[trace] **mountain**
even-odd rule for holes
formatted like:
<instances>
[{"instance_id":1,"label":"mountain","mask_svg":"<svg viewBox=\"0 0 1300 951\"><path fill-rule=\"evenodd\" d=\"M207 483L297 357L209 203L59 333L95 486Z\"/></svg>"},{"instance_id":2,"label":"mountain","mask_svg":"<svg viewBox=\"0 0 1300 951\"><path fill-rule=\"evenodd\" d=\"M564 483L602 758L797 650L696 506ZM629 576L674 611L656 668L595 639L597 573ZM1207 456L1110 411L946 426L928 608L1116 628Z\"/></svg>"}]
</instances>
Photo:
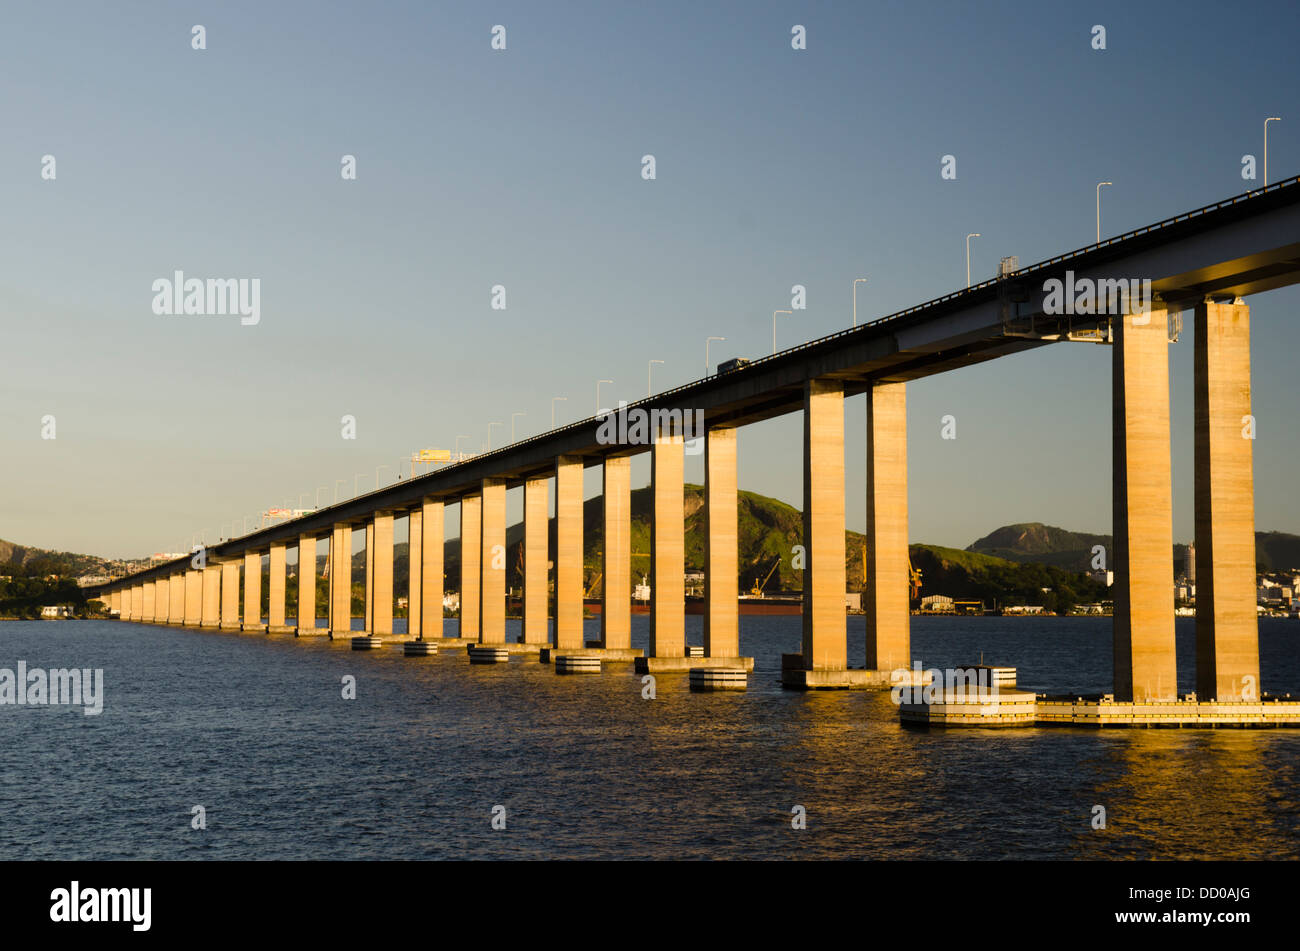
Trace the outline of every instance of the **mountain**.
<instances>
[{"instance_id":1,"label":"mountain","mask_svg":"<svg viewBox=\"0 0 1300 951\"><path fill-rule=\"evenodd\" d=\"M930 545L912 545L909 550L913 565L922 572L922 594L942 594L957 600L983 601L987 603L1043 605L1061 614L1075 604L1110 600L1106 584L1067 568L1030 561L1017 561L980 553Z\"/></svg>"}]
</instances>

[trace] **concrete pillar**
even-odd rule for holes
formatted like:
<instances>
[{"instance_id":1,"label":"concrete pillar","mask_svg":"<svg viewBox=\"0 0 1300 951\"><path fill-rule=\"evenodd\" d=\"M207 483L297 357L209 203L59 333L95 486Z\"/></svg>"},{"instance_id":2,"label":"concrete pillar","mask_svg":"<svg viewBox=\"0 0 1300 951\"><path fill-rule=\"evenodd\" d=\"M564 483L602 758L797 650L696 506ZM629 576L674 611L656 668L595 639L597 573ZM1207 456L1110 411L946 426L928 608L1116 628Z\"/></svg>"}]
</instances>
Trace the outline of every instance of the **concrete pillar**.
<instances>
[{"instance_id":1,"label":"concrete pillar","mask_svg":"<svg viewBox=\"0 0 1300 951\"><path fill-rule=\"evenodd\" d=\"M583 474L584 466L581 456L564 455L557 457L555 473L556 513L556 550L554 559L556 584L554 646L558 649L583 648L585 644L583 629Z\"/></svg>"},{"instance_id":2,"label":"concrete pillar","mask_svg":"<svg viewBox=\"0 0 1300 951\"><path fill-rule=\"evenodd\" d=\"M185 573L177 572L169 578L169 607L167 621L171 624L179 625L184 623L185 605Z\"/></svg>"},{"instance_id":3,"label":"concrete pillar","mask_svg":"<svg viewBox=\"0 0 1300 951\"><path fill-rule=\"evenodd\" d=\"M158 578L154 583L155 596L154 603L154 610L152 619L154 623L163 624L168 620L170 585L168 577Z\"/></svg>"},{"instance_id":4,"label":"concrete pillar","mask_svg":"<svg viewBox=\"0 0 1300 951\"><path fill-rule=\"evenodd\" d=\"M364 524L365 542L364 582L365 586L363 608L363 631L370 634L374 634L374 611L375 607L374 592L374 575L376 563L375 554L374 521L370 520Z\"/></svg>"},{"instance_id":5,"label":"concrete pillar","mask_svg":"<svg viewBox=\"0 0 1300 951\"><path fill-rule=\"evenodd\" d=\"M444 591L445 506L442 500L427 499L422 502L421 521L421 565L416 577L420 578L421 596L421 632L424 639L444 637L444 607L443 603Z\"/></svg>"},{"instance_id":6,"label":"concrete pillar","mask_svg":"<svg viewBox=\"0 0 1300 951\"><path fill-rule=\"evenodd\" d=\"M108 603L110 612L117 611L120 617L122 613L122 593L120 589L115 589L109 593L109 599Z\"/></svg>"},{"instance_id":7,"label":"concrete pillar","mask_svg":"<svg viewBox=\"0 0 1300 951\"><path fill-rule=\"evenodd\" d=\"M145 589L143 584L138 584L133 587L131 604L132 610L132 620L139 622L144 619L144 593Z\"/></svg>"},{"instance_id":8,"label":"concrete pillar","mask_svg":"<svg viewBox=\"0 0 1300 951\"><path fill-rule=\"evenodd\" d=\"M506 516L506 483L503 479L487 478L482 481L481 497L480 610L480 644L505 644L506 553L505 544Z\"/></svg>"},{"instance_id":9,"label":"concrete pillar","mask_svg":"<svg viewBox=\"0 0 1300 951\"><path fill-rule=\"evenodd\" d=\"M600 636L602 649L630 649L631 549L631 458L624 456L606 456L603 464L602 487L603 531L602 554L602 607Z\"/></svg>"},{"instance_id":10,"label":"concrete pillar","mask_svg":"<svg viewBox=\"0 0 1300 951\"><path fill-rule=\"evenodd\" d=\"M866 586L861 596L866 625L866 669L884 671L910 667L910 589L908 523L906 383L878 384L867 391L867 403Z\"/></svg>"},{"instance_id":11,"label":"concrete pillar","mask_svg":"<svg viewBox=\"0 0 1300 951\"><path fill-rule=\"evenodd\" d=\"M650 581L651 585L649 657L685 657L684 516L684 445L682 434L661 432L655 434L651 450L651 490L652 500Z\"/></svg>"},{"instance_id":12,"label":"concrete pillar","mask_svg":"<svg viewBox=\"0 0 1300 951\"><path fill-rule=\"evenodd\" d=\"M735 428L713 428L705 433L705 589L704 644L705 655L711 657L739 657L738 577L737 432Z\"/></svg>"},{"instance_id":13,"label":"concrete pillar","mask_svg":"<svg viewBox=\"0 0 1300 951\"><path fill-rule=\"evenodd\" d=\"M202 573L201 615L200 626L207 628L217 628L220 624L221 565L209 559Z\"/></svg>"},{"instance_id":14,"label":"concrete pillar","mask_svg":"<svg viewBox=\"0 0 1300 951\"><path fill-rule=\"evenodd\" d=\"M408 580L407 633L421 639L421 568L423 513L421 507L408 511Z\"/></svg>"},{"instance_id":15,"label":"concrete pillar","mask_svg":"<svg viewBox=\"0 0 1300 951\"><path fill-rule=\"evenodd\" d=\"M1113 318L1113 404L1114 654L1115 697L1122 702L1177 698L1172 553L1172 512L1167 317L1164 309Z\"/></svg>"},{"instance_id":16,"label":"concrete pillar","mask_svg":"<svg viewBox=\"0 0 1300 951\"><path fill-rule=\"evenodd\" d=\"M268 630L273 633L281 633L287 630L286 623L286 557L287 543L282 541L270 543L268 564L269 572L268 599Z\"/></svg>"},{"instance_id":17,"label":"concrete pillar","mask_svg":"<svg viewBox=\"0 0 1300 951\"><path fill-rule=\"evenodd\" d=\"M304 534L298 537L298 568L297 631L300 636L314 631L316 627L317 538L313 535Z\"/></svg>"},{"instance_id":18,"label":"concrete pillar","mask_svg":"<svg viewBox=\"0 0 1300 951\"><path fill-rule=\"evenodd\" d=\"M1243 303L1223 304L1204 302L1195 307L1194 433L1196 578L1196 689L1198 698L1225 701L1257 700L1261 697L1256 600L1256 559L1252 453L1255 428L1251 408L1249 307Z\"/></svg>"},{"instance_id":19,"label":"concrete pillar","mask_svg":"<svg viewBox=\"0 0 1300 951\"><path fill-rule=\"evenodd\" d=\"M232 558L221 564L221 593L220 628L224 630L240 630L240 561Z\"/></svg>"},{"instance_id":20,"label":"concrete pillar","mask_svg":"<svg viewBox=\"0 0 1300 951\"><path fill-rule=\"evenodd\" d=\"M329 614L328 625L331 637L351 635L352 529L351 524L339 523L332 527L329 557Z\"/></svg>"},{"instance_id":21,"label":"concrete pillar","mask_svg":"<svg viewBox=\"0 0 1300 951\"><path fill-rule=\"evenodd\" d=\"M242 620L242 630L265 632L266 628L261 621L261 571L262 565L260 552L246 552L244 558L244 574L243 578L244 592Z\"/></svg>"},{"instance_id":22,"label":"concrete pillar","mask_svg":"<svg viewBox=\"0 0 1300 951\"><path fill-rule=\"evenodd\" d=\"M373 603L370 632L375 635L393 635L393 627L394 515L390 511L376 514L371 524L373 548L374 554L370 561L373 566L372 573Z\"/></svg>"},{"instance_id":23,"label":"concrete pillar","mask_svg":"<svg viewBox=\"0 0 1300 951\"><path fill-rule=\"evenodd\" d=\"M549 480L545 478L528 478L524 485L524 513L523 643L548 645L550 639L548 623L549 603L548 576L549 536Z\"/></svg>"},{"instance_id":24,"label":"concrete pillar","mask_svg":"<svg viewBox=\"0 0 1300 951\"><path fill-rule=\"evenodd\" d=\"M480 633L480 595L481 515L482 503L481 496L476 494L461 498L460 554L461 558L459 637L478 640Z\"/></svg>"},{"instance_id":25,"label":"concrete pillar","mask_svg":"<svg viewBox=\"0 0 1300 951\"><path fill-rule=\"evenodd\" d=\"M806 670L841 670L847 668L845 539L844 434L843 384L839 380L809 380L804 387L804 488L803 533L806 558L803 587L803 665Z\"/></svg>"},{"instance_id":26,"label":"concrete pillar","mask_svg":"<svg viewBox=\"0 0 1300 951\"><path fill-rule=\"evenodd\" d=\"M203 571L192 567L185 571L185 600L184 625L197 627L201 624L203 616L202 612L203 604Z\"/></svg>"},{"instance_id":27,"label":"concrete pillar","mask_svg":"<svg viewBox=\"0 0 1300 951\"><path fill-rule=\"evenodd\" d=\"M145 622L154 622L156 619L156 596L155 583L152 581L142 584L141 605L142 603L140 619Z\"/></svg>"}]
</instances>

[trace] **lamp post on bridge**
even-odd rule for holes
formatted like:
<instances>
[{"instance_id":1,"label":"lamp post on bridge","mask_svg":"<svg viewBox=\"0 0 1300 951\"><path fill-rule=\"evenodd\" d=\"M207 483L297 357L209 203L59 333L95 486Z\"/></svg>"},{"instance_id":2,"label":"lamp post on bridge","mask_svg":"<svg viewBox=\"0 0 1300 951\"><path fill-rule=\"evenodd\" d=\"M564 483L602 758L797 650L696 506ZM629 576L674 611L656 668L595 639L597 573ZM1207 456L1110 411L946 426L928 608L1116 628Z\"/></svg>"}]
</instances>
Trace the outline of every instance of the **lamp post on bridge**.
<instances>
[{"instance_id":1,"label":"lamp post on bridge","mask_svg":"<svg viewBox=\"0 0 1300 951\"><path fill-rule=\"evenodd\" d=\"M979 233L971 233L966 236L966 270L967 288L971 287L970 274L970 238L983 236Z\"/></svg>"},{"instance_id":2,"label":"lamp post on bridge","mask_svg":"<svg viewBox=\"0 0 1300 951\"><path fill-rule=\"evenodd\" d=\"M317 488L316 493L316 507L318 510L321 506L320 501L320 492L323 490L328 491L328 487L323 486Z\"/></svg>"},{"instance_id":3,"label":"lamp post on bridge","mask_svg":"<svg viewBox=\"0 0 1300 951\"><path fill-rule=\"evenodd\" d=\"M856 308L856 295L857 285L860 283L864 283L868 280L864 278L854 279L853 284L853 326L857 327Z\"/></svg>"},{"instance_id":4,"label":"lamp post on bridge","mask_svg":"<svg viewBox=\"0 0 1300 951\"><path fill-rule=\"evenodd\" d=\"M663 360L652 359L648 361L648 380L647 399L653 394L652 380L653 364L665 364Z\"/></svg>"},{"instance_id":5,"label":"lamp post on bridge","mask_svg":"<svg viewBox=\"0 0 1300 951\"><path fill-rule=\"evenodd\" d=\"M521 411L522 412L515 412L511 414L511 441L512 445L516 441L515 428L515 421L516 417L520 417L526 415L526 413Z\"/></svg>"},{"instance_id":6,"label":"lamp post on bridge","mask_svg":"<svg viewBox=\"0 0 1300 951\"><path fill-rule=\"evenodd\" d=\"M499 421L494 421L488 423L488 443L487 441L488 450L491 451L492 427L497 426L503 426L504 424Z\"/></svg>"},{"instance_id":7,"label":"lamp post on bridge","mask_svg":"<svg viewBox=\"0 0 1300 951\"><path fill-rule=\"evenodd\" d=\"M793 311L787 310L775 310L773 313L773 334L772 352L774 355L777 351L776 340L776 333L777 315L782 314L791 315Z\"/></svg>"},{"instance_id":8,"label":"lamp post on bridge","mask_svg":"<svg viewBox=\"0 0 1300 951\"><path fill-rule=\"evenodd\" d=\"M455 450L458 462L461 461L461 453L459 448L461 439L472 438L467 435L459 435L456 437Z\"/></svg>"},{"instance_id":9,"label":"lamp post on bridge","mask_svg":"<svg viewBox=\"0 0 1300 951\"><path fill-rule=\"evenodd\" d=\"M1096 242L1100 245L1100 189L1104 186L1112 186L1114 182L1105 181L1097 184L1096 191Z\"/></svg>"},{"instance_id":10,"label":"lamp post on bridge","mask_svg":"<svg viewBox=\"0 0 1300 951\"><path fill-rule=\"evenodd\" d=\"M555 403L558 401L567 401L567 397L559 396L552 398L551 405L551 428L555 429Z\"/></svg>"},{"instance_id":11,"label":"lamp post on bridge","mask_svg":"<svg viewBox=\"0 0 1300 951\"><path fill-rule=\"evenodd\" d=\"M339 500L338 495L338 485L341 484L346 485L345 479L340 479L335 481L334 492L335 500L335 504L337 504Z\"/></svg>"},{"instance_id":12,"label":"lamp post on bridge","mask_svg":"<svg viewBox=\"0 0 1300 951\"><path fill-rule=\"evenodd\" d=\"M705 377L709 376L710 361L709 360L709 346L711 341L725 341L727 337L717 336L711 336L706 338L706 368Z\"/></svg>"},{"instance_id":13,"label":"lamp post on bridge","mask_svg":"<svg viewBox=\"0 0 1300 951\"><path fill-rule=\"evenodd\" d=\"M616 381L610 380L599 380L596 384L596 413L598 414L601 408L600 403L600 386L605 383L612 384Z\"/></svg>"},{"instance_id":14,"label":"lamp post on bridge","mask_svg":"<svg viewBox=\"0 0 1300 951\"><path fill-rule=\"evenodd\" d=\"M1266 188L1268 184L1268 123L1272 121L1281 121L1281 117L1269 117L1265 119L1264 132L1264 184Z\"/></svg>"},{"instance_id":15,"label":"lamp post on bridge","mask_svg":"<svg viewBox=\"0 0 1300 951\"><path fill-rule=\"evenodd\" d=\"M386 465L381 465L376 467L376 491L380 486L380 474L383 468L384 469L389 467Z\"/></svg>"}]
</instances>

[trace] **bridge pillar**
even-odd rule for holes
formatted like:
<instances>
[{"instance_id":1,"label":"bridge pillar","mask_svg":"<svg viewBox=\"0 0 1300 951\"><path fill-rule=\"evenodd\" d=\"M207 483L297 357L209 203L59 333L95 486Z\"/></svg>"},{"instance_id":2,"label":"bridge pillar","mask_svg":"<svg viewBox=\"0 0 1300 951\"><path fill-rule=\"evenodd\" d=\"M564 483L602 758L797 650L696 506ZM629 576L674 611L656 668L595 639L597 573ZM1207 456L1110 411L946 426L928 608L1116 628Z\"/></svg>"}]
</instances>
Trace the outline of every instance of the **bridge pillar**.
<instances>
[{"instance_id":1,"label":"bridge pillar","mask_svg":"<svg viewBox=\"0 0 1300 951\"><path fill-rule=\"evenodd\" d=\"M1249 307L1243 303L1223 304L1204 302L1195 307L1195 442L1194 446L1196 571L1196 687L1198 698L1225 701L1259 700L1260 696L1252 451L1254 430L1251 408Z\"/></svg>"},{"instance_id":2,"label":"bridge pillar","mask_svg":"<svg viewBox=\"0 0 1300 951\"><path fill-rule=\"evenodd\" d=\"M908 531L907 444L906 383L878 384L867 391L866 587L862 595L866 626L866 668L887 674L897 668L910 669L910 588Z\"/></svg>"},{"instance_id":3,"label":"bridge pillar","mask_svg":"<svg viewBox=\"0 0 1300 951\"><path fill-rule=\"evenodd\" d=\"M444 637L444 586L445 506L443 500L425 499L421 508L421 567L415 576L420 579L421 636L425 639L440 638Z\"/></svg>"},{"instance_id":4,"label":"bridge pillar","mask_svg":"<svg viewBox=\"0 0 1300 951\"><path fill-rule=\"evenodd\" d=\"M481 556L482 508L482 495L474 494L461 498L460 553L461 557L460 580L460 619L458 637L478 641L481 632L480 613Z\"/></svg>"},{"instance_id":5,"label":"bridge pillar","mask_svg":"<svg viewBox=\"0 0 1300 951\"><path fill-rule=\"evenodd\" d=\"M1131 314L1113 318L1113 447L1114 693L1119 702L1177 698L1174 623L1172 549L1172 515L1167 312L1154 309L1148 314Z\"/></svg>"},{"instance_id":6,"label":"bridge pillar","mask_svg":"<svg viewBox=\"0 0 1300 951\"><path fill-rule=\"evenodd\" d=\"M286 624L286 564L287 542L271 542L269 549L268 567L269 571L268 594L268 633L285 633L291 630Z\"/></svg>"},{"instance_id":7,"label":"bridge pillar","mask_svg":"<svg viewBox=\"0 0 1300 951\"><path fill-rule=\"evenodd\" d=\"M558 649L584 648L583 617L584 602L583 575L583 459L578 456L563 455L557 457L555 472L556 541L555 568L556 585L554 646Z\"/></svg>"},{"instance_id":8,"label":"bridge pillar","mask_svg":"<svg viewBox=\"0 0 1300 951\"><path fill-rule=\"evenodd\" d=\"M523 614L523 626L522 643L546 646L550 641L548 622L549 595L548 584L549 487L547 478L528 478L524 483Z\"/></svg>"},{"instance_id":9,"label":"bridge pillar","mask_svg":"<svg viewBox=\"0 0 1300 951\"><path fill-rule=\"evenodd\" d=\"M225 630L239 630L241 626L240 621L240 561L233 558L221 563L221 590L220 629Z\"/></svg>"},{"instance_id":10,"label":"bridge pillar","mask_svg":"<svg viewBox=\"0 0 1300 951\"><path fill-rule=\"evenodd\" d=\"M705 611L703 629L704 654L709 657L735 657L739 655L738 584L737 432L736 428L713 428L707 430L705 438L705 493L704 508L706 532L705 549Z\"/></svg>"},{"instance_id":11,"label":"bridge pillar","mask_svg":"<svg viewBox=\"0 0 1300 951\"><path fill-rule=\"evenodd\" d=\"M332 528L330 541L329 562L329 613L328 626L331 639L351 637L352 527L349 523L337 523Z\"/></svg>"},{"instance_id":12,"label":"bridge pillar","mask_svg":"<svg viewBox=\"0 0 1300 951\"><path fill-rule=\"evenodd\" d=\"M626 456L607 456L603 461L602 485L603 540L602 545L602 605L600 636L601 648L628 651L631 647L630 629L631 571L631 458Z\"/></svg>"},{"instance_id":13,"label":"bridge pillar","mask_svg":"<svg viewBox=\"0 0 1300 951\"><path fill-rule=\"evenodd\" d=\"M244 592L241 630L246 631L266 632L267 626L261 623L261 573L262 565L260 552L246 552L243 560L244 564L243 579Z\"/></svg>"},{"instance_id":14,"label":"bridge pillar","mask_svg":"<svg viewBox=\"0 0 1300 951\"><path fill-rule=\"evenodd\" d=\"M682 433L661 431L654 434L651 450L651 573L650 629L648 658L685 658L684 519L684 445ZM646 665L649 670L658 665Z\"/></svg>"},{"instance_id":15,"label":"bridge pillar","mask_svg":"<svg viewBox=\"0 0 1300 951\"><path fill-rule=\"evenodd\" d=\"M198 627L202 620L202 606L203 602L202 585L203 574L201 570L191 567L184 572L184 606L183 625Z\"/></svg>"},{"instance_id":16,"label":"bridge pillar","mask_svg":"<svg viewBox=\"0 0 1300 951\"><path fill-rule=\"evenodd\" d=\"M202 572L202 585L200 626L207 628L217 628L220 624L220 608L221 566L216 562L209 560Z\"/></svg>"},{"instance_id":17,"label":"bridge pillar","mask_svg":"<svg viewBox=\"0 0 1300 951\"><path fill-rule=\"evenodd\" d=\"M506 644L505 620L506 578L506 554L505 543L506 521L506 481L498 478L484 478L481 485L480 607L480 644Z\"/></svg>"},{"instance_id":18,"label":"bridge pillar","mask_svg":"<svg viewBox=\"0 0 1300 951\"><path fill-rule=\"evenodd\" d=\"M153 622L157 624L165 624L168 618L170 585L168 578L164 577L154 580L154 609L152 617Z\"/></svg>"},{"instance_id":19,"label":"bridge pillar","mask_svg":"<svg viewBox=\"0 0 1300 951\"><path fill-rule=\"evenodd\" d=\"M176 572L169 578L169 610L167 620L169 624L180 625L184 623L185 607L185 572Z\"/></svg>"},{"instance_id":20,"label":"bridge pillar","mask_svg":"<svg viewBox=\"0 0 1300 951\"><path fill-rule=\"evenodd\" d=\"M394 517L391 512L379 512L374 515L367 528L367 604L366 631L375 636L393 636L393 555Z\"/></svg>"},{"instance_id":21,"label":"bridge pillar","mask_svg":"<svg viewBox=\"0 0 1300 951\"><path fill-rule=\"evenodd\" d=\"M155 619L155 588L153 582L147 582L142 584L141 589L141 610L139 620L146 623L152 623Z\"/></svg>"},{"instance_id":22,"label":"bridge pillar","mask_svg":"<svg viewBox=\"0 0 1300 951\"><path fill-rule=\"evenodd\" d=\"M407 633L414 636L418 639L422 639L421 577L423 521L423 509L418 507L408 511L408 578Z\"/></svg>"},{"instance_id":23,"label":"bridge pillar","mask_svg":"<svg viewBox=\"0 0 1300 951\"><path fill-rule=\"evenodd\" d=\"M316 634L317 612L316 598L317 576L317 539L314 534L300 534L298 540L296 636L311 636Z\"/></svg>"},{"instance_id":24,"label":"bridge pillar","mask_svg":"<svg viewBox=\"0 0 1300 951\"><path fill-rule=\"evenodd\" d=\"M109 599L108 601L110 613L117 610L120 619L122 615L122 598L120 589L115 589L109 593Z\"/></svg>"}]
</instances>

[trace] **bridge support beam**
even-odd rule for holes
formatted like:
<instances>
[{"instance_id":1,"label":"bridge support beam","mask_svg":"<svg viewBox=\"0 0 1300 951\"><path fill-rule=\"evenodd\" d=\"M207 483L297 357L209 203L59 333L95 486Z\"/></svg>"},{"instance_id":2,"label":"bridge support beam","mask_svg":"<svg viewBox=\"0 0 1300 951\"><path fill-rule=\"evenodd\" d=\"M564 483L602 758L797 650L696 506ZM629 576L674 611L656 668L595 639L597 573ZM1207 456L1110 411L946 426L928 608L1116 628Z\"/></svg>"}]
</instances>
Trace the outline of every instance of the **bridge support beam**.
<instances>
[{"instance_id":1,"label":"bridge support beam","mask_svg":"<svg viewBox=\"0 0 1300 951\"><path fill-rule=\"evenodd\" d=\"M222 563L220 567L220 618L219 625L221 630L239 630L241 626L240 617L240 561L233 558Z\"/></svg>"},{"instance_id":2,"label":"bridge support beam","mask_svg":"<svg viewBox=\"0 0 1300 951\"><path fill-rule=\"evenodd\" d=\"M1113 447L1114 693L1117 701L1141 701L1177 698L1175 651L1172 552L1172 509L1167 312L1154 309L1150 312L1113 318Z\"/></svg>"},{"instance_id":3,"label":"bridge support beam","mask_svg":"<svg viewBox=\"0 0 1300 951\"><path fill-rule=\"evenodd\" d=\"M602 547L602 602L600 644L606 650L629 650L631 646L630 628L631 570L631 458L624 456L607 456L603 462L602 485L603 540Z\"/></svg>"},{"instance_id":4,"label":"bridge support beam","mask_svg":"<svg viewBox=\"0 0 1300 951\"><path fill-rule=\"evenodd\" d=\"M164 624L168 621L170 587L168 578L158 578L154 583L154 610L152 620L157 624Z\"/></svg>"},{"instance_id":5,"label":"bridge support beam","mask_svg":"<svg viewBox=\"0 0 1300 951\"><path fill-rule=\"evenodd\" d=\"M422 640L421 571L423 524L423 508L416 508L408 512L408 559L407 634Z\"/></svg>"},{"instance_id":6,"label":"bridge support beam","mask_svg":"<svg viewBox=\"0 0 1300 951\"><path fill-rule=\"evenodd\" d=\"M117 611L120 619L122 615L121 607L122 605L121 589L115 589L109 593L108 604L110 612Z\"/></svg>"},{"instance_id":7,"label":"bridge support beam","mask_svg":"<svg viewBox=\"0 0 1300 951\"><path fill-rule=\"evenodd\" d=\"M169 594L168 598L169 606L167 622L173 625L180 625L184 623L185 605L185 573L178 572L169 577Z\"/></svg>"},{"instance_id":8,"label":"bridge support beam","mask_svg":"<svg viewBox=\"0 0 1300 951\"><path fill-rule=\"evenodd\" d=\"M703 627L704 654L711 658L731 658L739 656L738 584L737 430L733 428L707 429L705 440L705 493L704 508L706 532L705 551L705 611Z\"/></svg>"},{"instance_id":9,"label":"bridge support beam","mask_svg":"<svg viewBox=\"0 0 1300 951\"><path fill-rule=\"evenodd\" d=\"M202 621L203 591L203 570L191 567L185 571L185 606L183 622L186 626L199 627Z\"/></svg>"},{"instance_id":10,"label":"bridge support beam","mask_svg":"<svg viewBox=\"0 0 1300 951\"><path fill-rule=\"evenodd\" d=\"M506 518L506 483L502 478L484 478L481 484L480 617L480 643L495 645L505 644L506 553L505 546Z\"/></svg>"},{"instance_id":11,"label":"bridge support beam","mask_svg":"<svg viewBox=\"0 0 1300 951\"><path fill-rule=\"evenodd\" d=\"M200 625L205 628L218 628L220 622L221 565L210 560L205 566L202 572L202 581L201 614Z\"/></svg>"},{"instance_id":12,"label":"bridge support beam","mask_svg":"<svg viewBox=\"0 0 1300 951\"><path fill-rule=\"evenodd\" d=\"M268 568L269 572L268 593L268 633L291 633L294 629L286 624L286 604L287 542L272 542L269 548Z\"/></svg>"},{"instance_id":13,"label":"bridge support beam","mask_svg":"<svg viewBox=\"0 0 1300 951\"><path fill-rule=\"evenodd\" d=\"M647 658L685 658L684 519L684 445L681 433L661 432L655 434L651 450L651 587L649 650ZM649 670L659 665L649 664Z\"/></svg>"},{"instance_id":14,"label":"bridge support beam","mask_svg":"<svg viewBox=\"0 0 1300 951\"><path fill-rule=\"evenodd\" d=\"M461 497L460 538L460 620L458 634L460 638L478 641L481 631L480 611L481 607L481 579L482 497L478 494Z\"/></svg>"},{"instance_id":15,"label":"bridge support beam","mask_svg":"<svg viewBox=\"0 0 1300 951\"><path fill-rule=\"evenodd\" d=\"M329 563L329 611L328 626L330 639L351 638L352 536L352 526L346 522L333 525L330 540Z\"/></svg>"},{"instance_id":16,"label":"bridge support beam","mask_svg":"<svg viewBox=\"0 0 1300 951\"><path fill-rule=\"evenodd\" d=\"M422 502L421 513L421 563L419 571L413 576L420 579L421 636L425 639L442 638L444 629L443 621L445 522L445 504L440 500L427 499Z\"/></svg>"},{"instance_id":17,"label":"bridge support beam","mask_svg":"<svg viewBox=\"0 0 1300 951\"><path fill-rule=\"evenodd\" d=\"M261 551L245 553L243 561L243 589L244 593L241 629L246 632L266 633L267 627L261 623L261 578L262 572Z\"/></svg>"},{"instance_id":18,"label":"bridge support beam","mask_svg":"<svg viewBox=\"0 0 1300 951\"><path fill-rule=\"evenodd\" d=\"M128 620L137 621L141 613L143 601L143 589L141 585L135 585L128 589L125 595L126 609L126 615Z\"/></svg>"},{"instance_id":19,"label":"bridge support beam","mask_svg":"<svg viewBox=\"0 0 1300 951\"><path fill-rule=\"evenodd\" d=\"M910 592L908 524L906 383L874 385L867 393L866 587L862 594L866 626L866 668L887 675L895 669L910 669Z\"/></svg>"},{"instance_id":20,"label":"bridge support beam","mask_svg":"<svg viewBox=\"0 0 1300 951\"><path fill-rule=\"evenodd\" d=\"M556 517L556 552L555 557L556 593L554 646L558 649L584 648L583 619L583 462L581 456L557 456L555 473Z\"/></svg>"},{"instance_id":21,"label":"bridge support beam","mask_svg":"<svg viewBox=\"0 0 1300 951\"><path fill-rule=\"evenodd\" d=\"M1243 303L1223 304L1204 302L1195 307L1194 434L1196 573L1196 692L1199 700L1248 701L1260 699L1252 449L1255 428L1251 408L1249 307Z\"/></svg>"},{"instance_id":22,"label":"bridge support beam","mask_svg":"<svg viewBox=\"0 0 1300 951\"><path fill-rule=\"evenodd\" d=\"M151 623L156 621L156 592L155 583L151 581L142 584L141 607L140 621Z\"/></svg>"},{"instance_id":23,"label":"bridge support beam","mask_svg":"<svg viewBox=\"0 0 1300 951\"><path fill-rule=\"evenodd\" d=\"M314 535L301 534L298 540L297 595L297 625L296 632L297 636L311 636L316 634L317 539Z\"/></svg>"},{"instance_id":24,"label":"bridge support beam","mask_svg":"<svg viewBox=\"0 0 1300 951\"><path fill-rule=\"evenodd\" d=\"M390 512L380 512L375 514L367 526L366 549L367 592L365 630L375 636L393 636L393 559L394 515Z\"/></svg>"},{"instance_id":25,"label":"bridge support beam","mask_svg":"<svg viewBox=\"0 0 1300 951\"><path fill-rule=\"evenodd\" d=\"M549 487L547 478L529 478L524 482L523 619L522 643L544 646L550 642L548 623L549 593L548 584Z\"/></svg>"}]
</instances>

